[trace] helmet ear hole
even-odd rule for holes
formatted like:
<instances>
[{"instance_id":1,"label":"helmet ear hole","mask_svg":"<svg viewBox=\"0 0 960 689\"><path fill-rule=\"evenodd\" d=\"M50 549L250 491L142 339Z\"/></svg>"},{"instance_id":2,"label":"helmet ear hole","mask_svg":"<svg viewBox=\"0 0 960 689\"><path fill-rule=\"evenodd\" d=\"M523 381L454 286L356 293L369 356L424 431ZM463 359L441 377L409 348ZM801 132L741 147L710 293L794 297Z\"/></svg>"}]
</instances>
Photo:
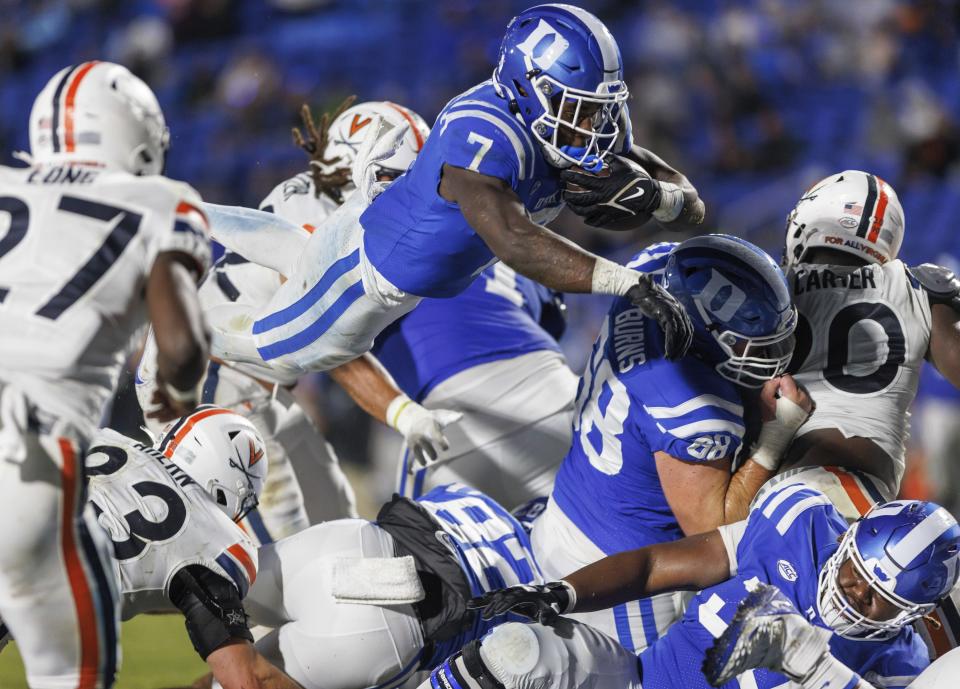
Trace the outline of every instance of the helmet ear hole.
<instances>
[{"instance_id":1,"label":"helmet ear hole","mask_svg":"<svg viewBox=\"0 0 960 689\"><path fill-rule=\"evenodd\" d=\"M225 493L222 489L217 489L216 494L216 499L217 503L221 505L226 506L228 503Z\"/></svg>"}]
</instances>

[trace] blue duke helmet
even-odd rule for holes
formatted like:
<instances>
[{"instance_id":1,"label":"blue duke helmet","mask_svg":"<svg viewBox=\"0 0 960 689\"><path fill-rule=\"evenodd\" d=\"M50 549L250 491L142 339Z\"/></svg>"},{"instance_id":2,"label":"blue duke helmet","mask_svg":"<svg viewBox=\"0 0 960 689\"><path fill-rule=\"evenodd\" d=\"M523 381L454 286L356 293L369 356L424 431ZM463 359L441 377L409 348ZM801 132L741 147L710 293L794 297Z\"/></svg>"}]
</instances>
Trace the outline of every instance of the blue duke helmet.
<instances>
[{"instance_id":1,"label":"blue duke helmet","mask_svg":"<svg viewBox=\"0 0 960 689\"><path fill-rule=\"evenodd\" d=\"M630 134L625 104L629 92L623 78L622 59L616 41L600 20L585 10L567 4L546 4L527 9L512 20L501 45L498 63L493 75L493 82L498 94L509 101L511 110L529 129L541 146L548 161L556 167L580 166L589 171L599 171L603 157ZM560 136L564 129L568 135L578 135L583 138L584 146L563 145ZM591 129L579 126L586 117L591 117Z\"/></svg>"},{"instance_id":2,"label":"blue duke helmet","mask_svg":"<svg viewBox=\"0 0 960 689\"><path fill-rule=\"evenodd\" d=\"M797 317L783 273L770 256L751 243L729 235L713 234L693 238L681 243L671 252L664 271L664 285L683 305L694 326L694 344L692 350L702 359L714 364L718 373L734 383L749 387L760 387L768 380L784 373L792 355Z\"/></svg>"},{"instance_id":3,"label":"blue duke helmet","mask_svg":"<svg viewBox=\"0 0 960 689\"><path fill-rule=\"evenodd\" d=\"M853 639L881 639L895 636L903 626L931 612L938 602L949 593L957 582L960 562L960 527L948 511L934 503L910 500L899 500L876 506L846 532L839 547L821 571L818 582L818 605L821 617L840 636ZM848 602L838 581L838 571L849 558L854 568L873 590L898 609L899 613L889 620L874 620L863 615Z\"/></svg>"}]
</instances>

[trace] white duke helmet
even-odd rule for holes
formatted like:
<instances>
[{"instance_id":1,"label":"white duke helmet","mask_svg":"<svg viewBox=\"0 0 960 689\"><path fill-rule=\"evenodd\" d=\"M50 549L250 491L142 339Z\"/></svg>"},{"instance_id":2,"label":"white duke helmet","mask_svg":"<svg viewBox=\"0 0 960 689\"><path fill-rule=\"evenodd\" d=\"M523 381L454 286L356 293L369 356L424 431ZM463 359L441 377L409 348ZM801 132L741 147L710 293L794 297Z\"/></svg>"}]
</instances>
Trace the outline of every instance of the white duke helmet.
<instances>
[{"instance_id":1,"label":"white duke helmet","mask_svg":"<svg viewBox=\"0 0 960 689\"><path fill-rule=\"evenodd\" d=\"M149 86L123 66L111 62L91 61L61 69L46 85L34 101L29 122L31 154L34 163L89 162L139 175L161 174L169 141L169 134L162 111L156 97Z\"/></svg>"},{"instance_id":2,"label":"white duke helmet","mask_svg":"<svg viewBox=\"0 0 960 689\"><path fill-rule=\"evenodd\" d=\"M894 189L878 176L862 171L849 170L827 177L810 188L799 201L787 219L784 268L802 262L809 249L817 247L825 247L853 254L871 263L883 264L895 259L902 244L905 228L904 212Z\"/></svg>"},{"instance_id":3,"label":"white duke helmet","mask_svg":"<svg viewBox=\"0 0 960 689\"><path fill-rule=\"evenodd\" d=\"M264 441L254 425L247 419L227 409L209 405L204 405L165 428L155 447L178 466L207 492L222 511L232 520L239 521L257 506L267 474L268 466Z\"/></svg>"},{"instance_id":4,"label":"white duke helmet","mask_svg":"<svg viewBox=\"0 0 960 689\"><path fill-rule=\"evenodd\" d=\"M389 101L371 101L355 105L346 110L329 126L329 142L325 154L326 159L340 157L332 166L338 168L351 167L358 152L368 133L368 126L379 118L390 127L381 128L380 136L394 127L408 126L409 130L393 155L378 163L378 175L385 175L394 178L406 171L420 152L430 132L429 126L416 112Z\"/></svg>"}]
</instances>

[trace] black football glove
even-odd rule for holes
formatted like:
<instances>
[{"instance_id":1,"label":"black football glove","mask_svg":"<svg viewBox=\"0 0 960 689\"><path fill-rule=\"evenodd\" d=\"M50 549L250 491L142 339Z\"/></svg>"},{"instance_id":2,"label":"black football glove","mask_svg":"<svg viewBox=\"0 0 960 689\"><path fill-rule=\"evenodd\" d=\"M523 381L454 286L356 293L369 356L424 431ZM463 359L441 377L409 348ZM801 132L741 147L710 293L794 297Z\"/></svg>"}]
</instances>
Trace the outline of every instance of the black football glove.
<instances>
[{"instance_id":1,"label":"black football glove","mask_svg":"<svg viewBox=\"0 0 960 689\"><path fill-rule=\"evenodd\" d=\"M560 177L566 182L582 189L581 191L567 187L563 195L568 207L576 214L582 217L589 226L602 227L617 221L641 215L650 215L659 208L661 201L661 188L659 182L651 178L643 169L624 158L613 155L608 158L610 174L602 176L571 168L563 171Z\"/></svg>"},{"instance_id":2,"label":"black football glove","mask_svg":"<svg viewBox=\"0 0 960 689\"><path fill-rule=\"evenodd\" d=\"M560 614L568 611L570 599L566 584L562 582L551 582L544 585L520 585L489 592L467 602L467 609L480 609L483 619L488 620L512 611L530 618L543 624L548 624L557 618Z\"/></svg>"},{"instance_id":3,"label":"black football glove","mask_svg":"<svg viewBox=\"0 0 960 689\"><path fill-rule=\"evenodd\" d=\"M693 327L689 316L677 299L648 275L640 273L638 284L630 288L626 295L641 311L646 316L656 320L663 332L665 340L664 349L664 356L670 360L682 358L691 346L693 338Z\"/></svg>"}]
</instances>

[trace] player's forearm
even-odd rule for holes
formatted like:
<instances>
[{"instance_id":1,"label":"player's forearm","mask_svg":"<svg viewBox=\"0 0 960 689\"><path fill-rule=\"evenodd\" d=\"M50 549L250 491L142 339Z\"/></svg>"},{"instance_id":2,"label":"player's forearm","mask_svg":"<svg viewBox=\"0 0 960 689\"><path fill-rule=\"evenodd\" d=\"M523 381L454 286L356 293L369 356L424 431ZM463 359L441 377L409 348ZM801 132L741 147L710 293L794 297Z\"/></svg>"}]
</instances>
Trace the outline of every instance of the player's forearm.
<instances>
[{"instance_id":1,"label":"player's forearm","mask_svg":"<svg viewBox=\"0 0 960 689\"><path fill-rule=\"evenodd\" d=\"M179 390L188 390L195 386L203 374L207 357L207 340L204 323L194 280L188 269L178 260L166 254L161 254L156 261L148 281L146 298L157 345L157 370L159 377Z\"/></svg>"},{"instance_id":2,"label":"player's forearm","mask_svg":"<svg viewBox=\"0 0 960 689\"><path fill-rule=\"evenodd\" d=\"M631 151L627 153L627 157L640 164L654 179L676 185L680 188L683 195L683 209L675 220L668 222L657 222L662 226L672 231L683 231L692 230L702 223L705 212L705 206L693 184L684 174L675 169L650 150L634 145Z\"/></svg>"},{"instance_id":3,"label":"player's forearm","mask_svg":"<svg viewBox=\"0 0 960 689\"><path fill-rule=\"evenodd\" d=\"M573 293L590 293L593 289L593 275L598 258L561 236L525 218L514 222L508 236L491 248L502 261L522 275L557 291Z\"/></svg>"},{"instance_id":4,"label":"player's forearm","mask_svg":"<svg viewBox=\"0 0 960 689\"><path fill-rule=\"evenodd\" d=\"M335 368L330 371L331 378L347 392L357 405L373 418L386 423L386 410L393 400L403 394L386 371L372 355L366 354L358 358Z\"/></svg>"},{"instance_id":5,"label":"player's forearm","mask_svg":"<svg viewBox=\"0 0 960 689\"><path fill-rule=\"evenodd\" d=\"M224 689L303 689L300 685L258 653L253 645L248 642L237 640L224 645L209 655L206 660L217 683Z\"/></svg>"},{"instance_id":6,"label":"player's forearm","mask_svg":"<svg viewBox=\"0 0 960 689\"><path fill-rule=\"evenodd\" d=\"M713 531L668 543L658 544L609 556L583 568L564 578L575 590L577 600L573 612L587 612L605 609L637 599L673 590L696 590L724 581L729 575L729 566L724 546L718 532Z\"/></svg>"},{"instance_id":7,"label":"player's forearm","mask_svg":"<svg viewBox=\"0 0 960 689\"><path fill-rule=\"evenodd\" d=\"M931 309L932 321L932 329L929 346L928 358L938 371L942 375L955 387L960 389L960 314L947 304L934 304Z\"/></svg>"},{"instance_id":8,"label":"player's forearm","mask_svg":"<svg viewBox=\"0 0 960 689\"><path fill-rule=\"evenodd\" d=\"M732 475L725 494L722 524L729 524L747 518L749 505L763 484L773 476L775 472L767 469L751 459L746 462Z\"/></svg>"}]
</instances>

